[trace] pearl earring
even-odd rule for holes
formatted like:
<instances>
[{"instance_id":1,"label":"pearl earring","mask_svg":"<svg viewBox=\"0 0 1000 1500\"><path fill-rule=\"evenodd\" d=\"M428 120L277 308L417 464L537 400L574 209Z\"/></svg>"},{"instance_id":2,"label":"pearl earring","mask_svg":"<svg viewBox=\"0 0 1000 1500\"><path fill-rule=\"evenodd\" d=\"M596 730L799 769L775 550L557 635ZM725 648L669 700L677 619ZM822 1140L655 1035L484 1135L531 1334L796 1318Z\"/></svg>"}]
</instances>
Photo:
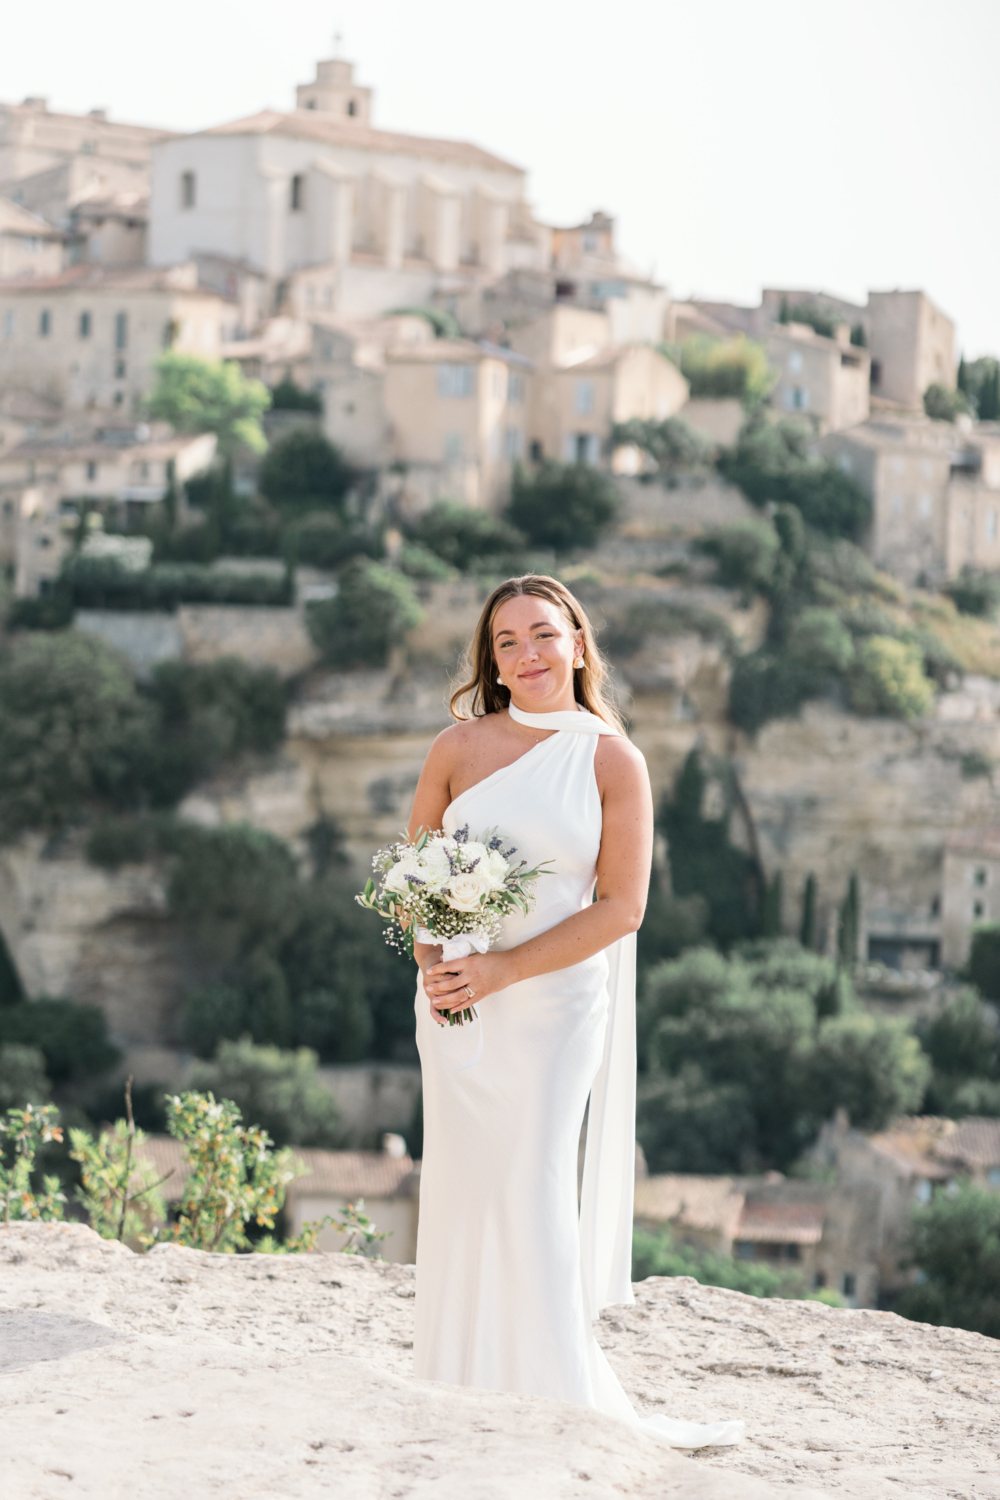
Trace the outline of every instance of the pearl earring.
<instances>
[{"instance_id":1,"label":"pearl earring","mask_svg":"<svg viewBox=\"0 0 1000 1500\"><path fill-rule=\"evenodd\" d=\"M574 669L581 669L584 664L584 659L582 655L574 660Z\"/></svg>"},{"instance_id":2,"label":"pearl earring","mask_svg":"<svg viewBox=\"0 0 1000 1500\"><path fill-rule=\"evenodd\" d=\"M497 685L502 687L504 685L502 677L498 675L496 681L497 681Z\"/></svg>"}]
</instances>

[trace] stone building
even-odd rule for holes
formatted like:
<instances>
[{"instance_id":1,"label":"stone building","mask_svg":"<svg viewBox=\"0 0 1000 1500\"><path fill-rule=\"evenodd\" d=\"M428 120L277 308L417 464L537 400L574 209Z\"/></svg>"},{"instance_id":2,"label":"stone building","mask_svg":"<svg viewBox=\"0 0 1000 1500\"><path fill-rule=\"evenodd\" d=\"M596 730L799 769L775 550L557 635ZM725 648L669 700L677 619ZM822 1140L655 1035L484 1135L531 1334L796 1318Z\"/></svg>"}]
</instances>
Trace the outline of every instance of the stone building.
<instances>
[{"instance_id":1,"label":"stone building","mask_svg":"<svg viewBox=\"0 0 1000 1500\"><path fill-rule=\"evenodd\" d=\"M119 526L139 528L149 507L161 504L173 489L181 521L193 519L185 515L184 481L209 467L217 446L214 434L174 435L165 427L154 433L149 427L107 429L82 438L70 431L25 439L0 453L0 564L14 569L16 595L29 598L48 591L72 548L84 513L95 513Z\"/></svg>"},{"instance_id":2,"label":"stone building","mask_svg":"<svg viewBox=\"0 0 1000 1500\"><path fill-rule=\"evenodd\" d=\"M946 841L943 866L942 959L945 964L957 968L965 963L969 955L970 937L976 926L983 923L1000 923L1000 826L980 826L951 834Z\"/></svg>"},{"instance_id":3,"label":"stone building","mask_svg":"<svg viewBox=\"0 0 1000 1500\"><path fill-rule=\"evenodd\" d=\"M821 431L834 431L852 427L865 421L869 414L870 357L866 349L851 344L847 324L838 325L835 338L822 337L810 325L793 323L775 325L767 335L766 345L769 361L777 375L770 402L784 414L809 416L814 419Z\"/></svg>"},{"instance_id":4,"label":"stone building","mask_svg":"<svg viewBox=\"0 0 1000 1500\"><path fill-rule=\"evenodd\" d=\"M376 315L401 304L426 302L448 278L496 277L515 265L547 265L550 231L535 222L525 198L525 171L469 143L432 139L376 129L370 122L371 94L354 83L350 63L337 61L320 64L316 82L299 90L299 107L291 112L266 111L158 145L153 151L149 254L154 265L170 265L206 251L248 261L278 283L308 266L327 265L333 310L356 316Z\"/></svg>"},{"instance_id":5,"label":"stone building","mask_svg":"<svg viewBox=\"0 0 1000 1500\"><path fill-rule=\"evenodd\" d=\"M873 514L868 546L875 563L905 583L937 586L966 567L992 571L1000 568L1000 425L989 423L960 426L903 415L882 413L849 430L828 434L822 445L862 486L873 500Z\"/></svg>"},{"instance_id":6,"label":"stone building","mask_svg":"<svg viewBox=\"0 0 1000 1500\"><path fill-rule=\"evenodd\" d=\"M874 396L913 411L921 411L924 393L931 384L939 384L954 390L957 376L954 323L931 300L924 291L894 291L868 293L869 337L872 365L872 391Z\"/></svg>"},{"instance_id":7,"label":"stone building","mask_svg":"<svg viewBox=\"0 0 1000 1500\"><path fill-rule=\"evenodd\" d=\"M49 111L46 98L30 97L17 105L0 103L0 182L9 193L9 185L53 168L77 157L87 158L102 166L106 163L119 164L135 170L138 181L142 181L153 144L169 137L168 131L110 120L105 109L94 109L83 115Z\"/></svg>"},{"instance_id":8,"label":"stone building","mask_svg":"<svg viewBox=\"0 0 1000 1500\"><path fill-rule=\"evenodd\" d=\"M61 270L63 255L63 237L47 221L8 198L0 197L0 281L14 277L45 277L55 275Z\"/></svg>"},{"instance_id":9,"label":"stone building","mask_svg":"<svg viewBox=\"0 0 1000 1500\"><path fill-rule=\"evenodd\" d=\"M237 330L239 307L216 292L199 287L194 265L158 269L77 265L50 277L22 277L0 282L0 389L24 390L55 403L65 410L137 413L154 382L156 360L168 347L207 358L218 357L223 341Z\"/></svg>"}]
</instances>

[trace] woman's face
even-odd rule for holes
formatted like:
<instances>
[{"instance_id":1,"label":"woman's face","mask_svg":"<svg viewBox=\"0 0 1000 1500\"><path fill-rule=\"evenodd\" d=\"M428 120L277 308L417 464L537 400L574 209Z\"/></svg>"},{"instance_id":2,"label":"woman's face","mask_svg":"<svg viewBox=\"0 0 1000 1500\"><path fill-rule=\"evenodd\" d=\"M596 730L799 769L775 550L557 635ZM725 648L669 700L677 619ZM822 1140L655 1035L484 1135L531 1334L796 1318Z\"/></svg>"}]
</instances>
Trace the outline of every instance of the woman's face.
<instances>
[{"instance_id":1,"label":"woman's face","mask_svg":"<svg viewBox=\"0 0 1000 1500\"><path fill-rule=\"evenodd\" d=\"M583 638L559 606L539 596L523 595L507 600L494 614L492 630L493 649L500 677L510 691L515 705L526 711L543 707L546 711L573 706L573 660L582 652Z\"/></svg>"}]
</instances>

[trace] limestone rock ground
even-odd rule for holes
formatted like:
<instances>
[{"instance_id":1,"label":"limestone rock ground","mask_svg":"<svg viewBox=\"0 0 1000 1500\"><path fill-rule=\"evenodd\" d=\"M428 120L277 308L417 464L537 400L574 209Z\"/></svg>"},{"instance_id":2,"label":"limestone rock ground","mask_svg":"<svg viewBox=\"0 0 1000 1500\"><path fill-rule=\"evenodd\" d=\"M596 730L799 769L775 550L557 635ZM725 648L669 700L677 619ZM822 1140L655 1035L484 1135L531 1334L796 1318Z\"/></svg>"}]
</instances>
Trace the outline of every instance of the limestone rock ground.
<instances>
[{"instance_id":1,"label":"limestone rock ground","mask_svg":"<svg viewBox=\"0 0 1000 1500\"><path fill-rule=\"evenodd\" d=\"M570 1405L420 1383L410 1377L413 1269L331 1255L231 1258L164 1246L141 1258L75 1224L0 1229L0 1494L7 1500L81 1496L104 1500L179 1500L351 1496L353 1500L508 1500L620 1500L755 1500L791 1494L802 1500L837 1495L857 1500L1000 1500L1000 1344L972 1334L911 1324L889 1314L829 1310L817 1304L764 1301L678 1279L654 1278L638 1286L636 1306L614 1310L601 1321L600 1340L637 1405L695 1419L743 1416L749 1429L745 1444L686 1458L616 1422Z\"/></svg>"}]
</instances>

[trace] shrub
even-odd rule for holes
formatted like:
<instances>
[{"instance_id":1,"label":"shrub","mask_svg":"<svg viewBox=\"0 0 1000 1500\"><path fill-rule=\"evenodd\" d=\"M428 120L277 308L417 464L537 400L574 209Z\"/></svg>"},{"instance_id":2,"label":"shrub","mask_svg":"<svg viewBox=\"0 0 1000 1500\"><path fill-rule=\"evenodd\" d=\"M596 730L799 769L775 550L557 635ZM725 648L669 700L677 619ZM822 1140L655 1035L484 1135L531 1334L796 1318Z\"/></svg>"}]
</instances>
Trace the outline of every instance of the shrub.
<instances>
[{"instance_id":1,"label":"shrub","mask_svg":"<svg viewBox=\"0 0 1000 1500\"><path fill-rule=\"evenodd\" d=\"M845 1108L854 1127L871 1132L883 1129L893 1117L915 1112L920 1106L931 1071L930 1063L906 1022L893 1018L883 1019L862 1012L828 1018L821 1025L813 1057L814 1094L813 1107L823 1115L831 1115L836 1107Z\"/></svg>"},{"instance_id":2,"label":"shrub","mask_svg":"<svg viewBox=\"0 0 1000 1500\"><path fill-rule=\"evenodd\" d=\"M956 1195L938 1194L927 1206L916 1209L911 1222L910 1245L913 1257L925 1280L904 1290L894 1309L905 1317L940 1326L964 1328L1000 1339L1000 1195L967 1184Z\"/></svg>"},{"instance_id":3,"label":"shrub","mask_svg":"<svg viewBox=\"0 0 1000 1500\"><path fill-rule=\"evenodd\" d=\"M807 524L828 535L856 539L866 530L871 518L871 500L858 484L834 463L810 457L811 430L802 423L787 418L772 424L758 416L745 423L734 446L720 455L719 470L759 508L770 502L795 505Z\"/></svg>"},{"instance_id":4,"label":"shrub","mask_svg":"<svg viewBox=\"0 0 1000 1500\"><path fill-rule=\"evenodd\" d=\"M89 861L98 867L115 870L126 864L141 863L150 857L158 846L157 829L152 819L129 814L102 816L94 825L87 837L86 854Z\"/></svg>"},{"instance_id":5,"label":"shrub","mask_svg":"<svg viewBox=\"0 0 1000 1500\"><path fill-rule=\"evenodd\" d=\"M150 742L154 716L150 706L141 700L121 659L100 641L88 636L69 632L57 635L31 635L17 638L0 659L0 838L8 838L29 827L55 829L73 819L81 805L98 796L126 799L136 793L139 761Z\"/></svg>"},{"instance_id":6,"label":"shrub","mask_svg":"<svg viewBox=\"0 0 1000 1500\"><path fill-rule=\"evenodd\" d=\"M30 630L63 630L72 623L74 612L72 592L63 580L57 580L56 586L45 595L35 598L23 598L14 600L6 616L6 626L9 631Z\"/></svg>"},{"instance_id":7,"label":"shrub","mask_svg":"<svg viewBox=\"0 0 1000 1500\"><path fill-rule=\"evenodd\" d=\"M23 1108L26 1104L41 1105L47 1101L51 1092L45 1070L45 1058L39 1048L15 1043L0 1044L0 1115L12 1108Z\"/></svg>"},{"instance_id":8,"label":"shrub","mask_svg":"<svg viewBox=\"0 0 1000 1500\"><path fill-rule=\"evenodd\" d=\"M954 422L958 416L969 413L972 409L972 402L963 390L952 389L939 383L931 383L924 392L923 403L925 414L933 420Z\"/></svg>"},{"instance_id":9,"label":"shrub","mask_svg":"<svg viewBox=\"0 0 1000 1500\"><path fill-rule=\"evenodd\" d=\"M267 444L259 421L270 403L270 394L259 381L246 379L236 362L211 361L170 350L158 359L156 384L148 402L150 417L168 422L180 432L216 432L220 451L228 455L243 444L256 452L263 452Z\"/></svg>"},{"instance_id":10,"label":"shrub","mask_svg":"<svg viewBox=\"0 0 1000 1500\"><path fill-rule=\"evenodd\" d=\"M441 557L420 542L406 542L400 549L396 557L396 566L407 576L418 581L444 581L454 576L454 571Z\"/></svg>"},{"instance_id":11,"label":"shrub","mask_svg":"<svg viewBox=\"0 0 1000 1500\"><path fill-rule=\"evenodd\" d=\"M272 445L261 465L258 480L260 491L277 509L301 514L316 510L342 510L345 497L354 481L354 474L338 449L320 433L310 428L295 428Z\"/></svg>"},{"instance_id":12,"label":"shrub","mask_svg":"<svg viewBox=\"0 0 1000 1500\"><path fill-rule=\"evenodd\" d=\"M664 350L677 363L688 382L692 398L711 398L734 397L751 406L765 400L775 379L768 365L766 352L762 346L740 335L727 341L699 335L687 340L677 349Z\"/></svg>"},{"instance_id":13,"label":"shrub","mask_svg":"<svg viewBox=\"0 0 1000 1500\"><path fill-rule=\"evenodd\" d=\"M547 459L532 476L519 469L514 478L508 519L535 544L563 551L593 546L618 515L619 499L613 481L601 471L582 464L560 464Z\"/></svg>"},{"instance_id":14,"label":"shrub","mask_svg":"<svg viewBox=\"0 0 1000 1500\"><path fill-rule=\"evenodd\" d=\"M58 1123L58 1111L49 1103L39 1106L29 1103L22 1108L11 1108L0 1121L0 1211L3 1223L8 1225L12 1220L51 1221L64 1219L65 1195L61 1192L58 1176L44 1176L40 1193L31 1181L38 1151L48 1144L62 1141L62 1130Z\"/></svg>"},{"instance_id":15,"label":"shrub","mask_svg":"<svg viewBox=\"0 0 1000 1500\"><path fill-rule=\"evenodd\" d=\"M287 846L274 835L248 824L231 824L215 829L188 826L179 831L177 861L170 880L168 897L171 913L190 924L209 953L224 961L246 960L256 948L278 945L293 929L297 919L298 884L294 860Z\"/></svg>"},{"instance_id":16,"label":"shrub","mask_svg":"<svg viewBox=\"0 0 1000 1500\"><path fill-rule=\"evenodd\" d=\"M720 1286L754 1296L820 1300L832 1305L842 1305L838 1295L828 1292L819 1294L807 1292L801 1274L793 1271L779 1271L763 1263L738 1261L729 1256L675 1242L669 1228L664 1228L653 1234L636 1228L633 1234L632 1281L639 1281L651 1276L689 1276L704 1285Z\"/></svg>"},{"instance_id":17,"label":"shrub","mask_svg":"<svg viewBox=\"0 0 1000 1500\"><path fill-rule=\"evenodd\" d=\"M374 556L379 549L376 539L360 528L347 522L335 511L307 513L290 531L290 540L297 561L317 568L335 570L353 558L362 555Z\"/></svg>"},{"instance_id":18,"label":"shrub","mask_svg":"<svg viewBox=\"0 0 1000 1500\"><path fill-rule=\"evenodd\" d=\"M966 566L957 577L946 586L945 590L961 613L988 619L995 618L1000 601L1000 575L978 572Z\"/></svg>"},{"instance_id":19,"label":"shrub","mask_svg":"<svg viewBox=\"0 0 1000 1500\"><path fill-rule=\"evenodd\" d=\"M933 686L924 674L922 653L917 645L882 635L872 635L859 646L857 668L851 679L852 703L858 712L871 714L880 712L904 719L920 718L930 710L934 698Z\"/></svg>"},{"instance_id":20,"label":"shrub","mask_svg":"<svg viewBox=\"0 0 1000 1500\"><path fill-rule=\"evenodd\" d=\"M286 373L282 380L270 390L272 410L296 410L322 415L323 409L322 395L318 392L305 390L298 386L290 374Z\"/></svg>"},{"instance_id":21,"label":"shrub","mask_svg":"<svg viewBox=\"0 0 1000 1500\"><path fill-rule=\"evenodd\" d=\"M805 324L822 336L830 338L835 337L838 324L845 321L820 303L809 299L792 304L783 296L778 319L780 324L796 323Z\"/></svg>"},{"instance_id":22,"label":"shrub","mask_svg":"<svg viewBox=\"0 0 1000 1500\"><path fill-rule=\"evenodd\" d=\"M525 543L524 535L507 522L484 511L441 501L435 505L409 529L413 541L453 567L465 571L482 559L505 557L518 553Z\"/></svg>"},{"instance_id":23,"label":"shrub","mask_svg":"<svg viewBox=\"0 0 1000 1500\"><path fill-rule=\"evenodd\" d=\"M719 818L704 817L703 808L707 777L697 749L689 754L677 779L671 800L663 799L657 823L667 839L672 891L677 898L701 896L708 906L707 933L723 946L758 933L762 892L761 872L755 861L742 850L734 847L729 840L728 811Z\"/></svg>"},{"instance_id":24,"label":"shrub","mask_svg":"<svg viewBox=\"0 0 1000 1500\"><path fill-rule=\"evenodd\" d=\"M762 648L756 651L736 658L733 667L729 691L729 717L735 725L753 734L768 720L796 715L803 702L823 694L829 684L829 676L793 655Z\"/></svg>"},{"instance_id":25,"label":"shrub","mask_svg":"<svg viewBox=\"0 0 1000 1500\"><path fill-rule=\"evenodd\" d=\"M275 1153L267 1133L256 1126L243 1127L239 1109L231 1100L216 1101L213 1095L190 1091L167 1099L168 1132L183 1145L185 1159L190 1168L175 1221L166 1237L191 1248L230 1253L251 1247L245 1228L252 1221L260 1228L273 1230L276 1216L284 1203L285 1188L297 1173L288 1150Z\"/></svg>"},{"instance_id":26,"label":"shrub","mask_svg":"<svg viewBox=\"0 0 1000 1500\"><path fill-rule=\"evenodd\" d=\"M770 524L762 521L740 521L711 530L696 544L700 550L716 559L718 564L718 580L723 586L755 591L766 592L771 584L780 547L778 535Z\"/></svg>"},{"instance_id":27,"label":"shrub","mask_svg":"<svg viewBox=\"0 0 1000 1500\"><path fill-rule=\"evenodd\" d=\"M334 598L311 605L306 615L310 634L327 662L341 670L385 666L392 647L402 643L408 631L421 621L423 614L411 584L404 575L380 564L368 562L349 564L341 573L338 591Z\"/></svg>"},{"instance_id":28,"label":"shrub","mask_svg":"<svg viewBox=\"0 0 1000 1500\"><path fill-rule=\"evenodd\" d=\"M91 1228L103 1238L124 1242L134 1249L147 1249L154 1237L154 1226L166 1218L166 1206L159 1190L160 1182L152 1162L140 1152L146 1136L132 1122L129 1096L130 1121L120 1119L96 1139L83 1129L70 1128L70 1158L79 1164L81 1180L76 1192L77 1199L87 1215Z\"/></svg>"},{"instance_id":29,"label":"shrub","mask_svg":"<svg viewBox=\"0 0 1000 1500\"><path fill-rule=\"evenodd\" d=\"M214 1055L220 1043L226 1040L235 1041L247 1032L247 1002L245 992L237 986L220 982L197 989L188 994L185 1001L183 1023L183 1039L199 1058L209 1058Z\"/></svg>"},{"instance_id":30,"label":"shrub","mask_svg":"<svg viewBox=\"0 0 1000 1500\"><path fill-rule=\"evenodd\" d=\"M702 468L710 463L715 451L713 443L681 417L673 416L660 421L634 418L624 423L616 423L612 432L612 447L634 446L649 454L660 472L669 473Z\"/></svg>"},{"instance_id":31,"label":"shrub","mask_svg":"<svg viewBox=\"0 0 1000 1500\"><path fill-rule=\"evenodd\" d=\"M292 601L293 584L289 575L277 576L272 570L249 573L221 571L195 563L160 563L140 571L130 571L114 559L77 556L68 563L63 574L76 608L173 611L182 603L244 604L271 607L287 607Z\"/></svg>"},{"instance_id":32,"label":"shrub","mask_svg":"<svg viewBox=\"0 0 1000 1500\"><path fill-rule=\"evenodd\" d=\"M120 1061L121 1053L108 1039L106 1016L96 1007L61 999L38 998L3 1008L0 1012L0 1045L13 1043L28 1048L35 1048L42 1054L48 1079L58 1085L106 1072Z\"/></svg>"},{"instance_id":33,"label":"shrub","mask_svg":"<svg viewBox=\"0 0 1000 1500\"><path fill-rule=\"evenodd\" d=\"M270 1046L257 1046L246 1037L241 1040L220 1042L214 1061L197 1063L191 1073L191 1087L201 1091L211 1090L217 1097L231 1100L238 1106L243 1117L263 1127L278 1145L292 1144L301 1146L334 1147L342 1143L339 1114L334 1098L318 1077L316 1053L306 1048L286 1052Z\"/></svg>"},{"instance_id":34,"label":"shrub","mask_svg":"<svg viewBox=\"0 0 1000 1500\"><path fill-rule=\"evenodd\" d=\"M967 966L967 976L986 999L992 1001L1000 1001L1000 924L982 924L973 931L969 958Z\"/></svg>"},{"instance_id":35,"label":"shrub","mask_svg":"<svg viewBox=\"0 0 1000 1500\"><path fill-rule=\"evenodd\" d=\"M844 674L856 659L853 639L834 610L820 607L811 607L804 610L796 617L787 648L793 660L816 673Z\"/></svg>"}]
</instances>

